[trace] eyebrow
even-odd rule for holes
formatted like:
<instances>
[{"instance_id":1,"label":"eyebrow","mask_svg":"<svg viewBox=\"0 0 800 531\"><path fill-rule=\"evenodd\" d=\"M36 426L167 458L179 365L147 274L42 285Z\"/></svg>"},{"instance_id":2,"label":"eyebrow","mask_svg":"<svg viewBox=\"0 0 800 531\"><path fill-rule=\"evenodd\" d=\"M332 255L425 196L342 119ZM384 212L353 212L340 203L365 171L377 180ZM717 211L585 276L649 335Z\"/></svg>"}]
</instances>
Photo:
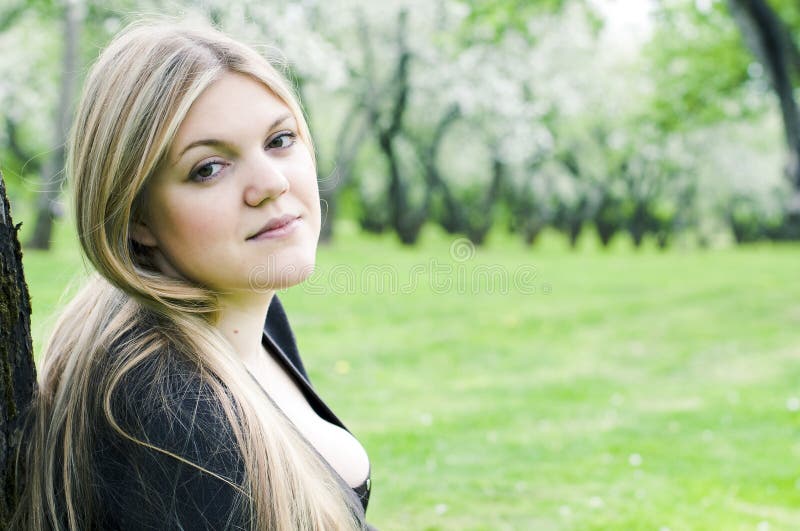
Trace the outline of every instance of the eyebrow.
<instances>
[{"instance_id":1,"label":"eyebrow","mask_svg":"<svg viewBox=\"0 0 800 531\"><path fill-rule=\"evenodd\" d=\"M194 141L187 145L179 154L175 161L176 164L183 156L186 152L195 147L208 145L211 146L218 146L227 144L224 141L216 139L202 139L200 140ZM283 123L292 117L292 113L287 113L280 116L271 124L267 130L270 131Z\"/></svg>"}]
</instances>

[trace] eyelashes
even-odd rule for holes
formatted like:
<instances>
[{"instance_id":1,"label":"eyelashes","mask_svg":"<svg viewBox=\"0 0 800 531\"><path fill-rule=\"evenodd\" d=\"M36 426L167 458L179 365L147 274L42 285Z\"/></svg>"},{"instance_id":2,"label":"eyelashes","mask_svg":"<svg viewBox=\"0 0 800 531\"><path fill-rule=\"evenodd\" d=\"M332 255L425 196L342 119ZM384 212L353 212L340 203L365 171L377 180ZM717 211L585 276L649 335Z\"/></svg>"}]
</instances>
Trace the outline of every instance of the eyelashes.
<instances>
[{"instance_id":1,"label":"eyelashes","mask_svg":"<svg viewBox=\"0 0 800 531\"><path fill-rule=\"evenodd\" d=\"M200 166L190 174L190 179L197 182L204 182L209 180L216 176L226 164L224 161L211 161ZM219 167L220 169L216 171L210 171L215 167Z\"/></svg>"},{"instance_id":2,"label":"eyelashes","mask_svg":"<svg viewBox=\"0 0 800 531\"><path fill-rule=\"evenodd\" d=\"M284 149L289 147L296 142L297 134L291 131L284 131L275 136L272 140L267 143L267 147L271 148ZM276 140L281 144L275 145Z\"/></svg>"},{"instance_id":3,"label":"eyelashes","mask_svg":"<svg viewBox=\"0 0 800 531\"><path fill-rule=\"evenodd\" d=\"M212 180L230 164L229 162L221 159L213 159L202 163L190 172L189 179L194 182L206 182ZM293 146L297 140L297 134L292 131L281 131L273 136L265 143L264 148L267 150L284 150Z\"/></svg>"}]
</instances>

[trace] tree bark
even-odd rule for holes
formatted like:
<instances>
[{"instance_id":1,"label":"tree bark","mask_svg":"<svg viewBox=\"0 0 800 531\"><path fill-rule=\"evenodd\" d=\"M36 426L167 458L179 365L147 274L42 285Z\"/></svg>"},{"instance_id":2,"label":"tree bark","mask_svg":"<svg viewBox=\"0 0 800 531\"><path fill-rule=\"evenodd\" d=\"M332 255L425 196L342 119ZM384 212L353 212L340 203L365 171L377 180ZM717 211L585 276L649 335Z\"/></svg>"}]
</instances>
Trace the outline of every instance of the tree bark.
<instances>
[{"instance_id":1,"label":"tree bark","mask_svg":"<svg viewBox=\"0 0 800 531\"><path fill-rule=\"evenodd\" d=\"M17 482L22 479L16 477L15 456L21 442L22 422L22 413L28 408L34 393L36 377L30 328L31 305L22 267L20 243L17 236L19 225L13 225L4 182L0 173L0 269L2 273L0 277L0 472L3 482L0 500L0 529L6 529L11 515L17 503Z\"/></svg>"},{"instance_id":2,"label":"tree bark","mask_svg":"<svg viewBox=\"0 0 800 531\"><path fill-rule=\"evenodd\" d=\"M36 249L49 249L53 222L60 214L57 205L64 176L65 148L71 115L72 103L74 99L77 70L81 7L78 0L67 0L64 5L63 17L64 27L64 53L62 57L62 74L56 120L55 147L44 167L43 176L43 186L39 196L36 221L32 238L28 243L28 247Z\"/></svg>"}]
</instances>

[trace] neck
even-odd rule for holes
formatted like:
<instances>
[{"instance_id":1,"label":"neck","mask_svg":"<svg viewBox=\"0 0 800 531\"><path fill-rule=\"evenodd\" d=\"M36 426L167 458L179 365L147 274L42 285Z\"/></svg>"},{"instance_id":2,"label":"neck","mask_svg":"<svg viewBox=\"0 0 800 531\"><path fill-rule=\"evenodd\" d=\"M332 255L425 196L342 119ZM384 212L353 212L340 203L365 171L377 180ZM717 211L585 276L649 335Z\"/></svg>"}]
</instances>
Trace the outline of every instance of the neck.
<instances>
[{"instance_id":1,"label":"neck","mask_svg":"<svg viewBox=\"0 0 800 531\"><path fill-rule=\"evenodd\" d=\"M262 355L262 336L267 313L275 290L266 293L252 294L245 296L231 296L220 299L220 307L219 316L216 326L222 335L230 342L245 364L257 359Z\"/></svg>"}]
</instances>

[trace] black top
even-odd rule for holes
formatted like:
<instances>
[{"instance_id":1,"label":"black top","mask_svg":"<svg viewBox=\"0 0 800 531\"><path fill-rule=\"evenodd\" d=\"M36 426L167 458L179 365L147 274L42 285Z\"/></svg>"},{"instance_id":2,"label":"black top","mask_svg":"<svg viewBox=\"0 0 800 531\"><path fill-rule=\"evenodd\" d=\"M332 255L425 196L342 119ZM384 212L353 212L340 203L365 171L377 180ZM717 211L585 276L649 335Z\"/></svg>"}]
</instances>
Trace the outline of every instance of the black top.
<instances>
[{"instance_id":1,"label":"black top","mask_svg":"<svg viewBox=\"0 0 800 531\"><path fill-rule=\"evenodd\" d=\"M267 350L284 368L296 383L315 412L323 419L351 433L342 422L323 401L312 387L298 351L295 339L284 310L276 294L274 295L269 309L264 329L263 343ZM366 480L353 490L358 494L365 511L368 504L371 486L371 467L370 467Z\"/></svg>"},{"instance_id":2,"label":"black top","mask_svg":"<svg viewBox=\"0 0 800 531\"><path fill-rule=\"evenodd\" d=\"M98 517L97 528L107 530L246 530L250 528L248 505L239 492L228 483L240 484L244 477L244 464L232 431L208 382L199 377L197 367L183 357L166 354L151 357L128 372L113 395L111 406L122 429L153 446L176 454L212 472L208 473L164 453L123 438L107 427L99 426L93 435L97 450L90 466L93 472L93 484L85 488L94 494L86 503L92 503ZM276 295L269 310L262 338L267 349L285 368L298 385L314 410L321 418L347 429L319 397L310 384L287 319ZM365 511L369 500L370 476L363 484L352 491ZM350 488L331 466L346 491Z\"/></svg>"}]
</instances>

